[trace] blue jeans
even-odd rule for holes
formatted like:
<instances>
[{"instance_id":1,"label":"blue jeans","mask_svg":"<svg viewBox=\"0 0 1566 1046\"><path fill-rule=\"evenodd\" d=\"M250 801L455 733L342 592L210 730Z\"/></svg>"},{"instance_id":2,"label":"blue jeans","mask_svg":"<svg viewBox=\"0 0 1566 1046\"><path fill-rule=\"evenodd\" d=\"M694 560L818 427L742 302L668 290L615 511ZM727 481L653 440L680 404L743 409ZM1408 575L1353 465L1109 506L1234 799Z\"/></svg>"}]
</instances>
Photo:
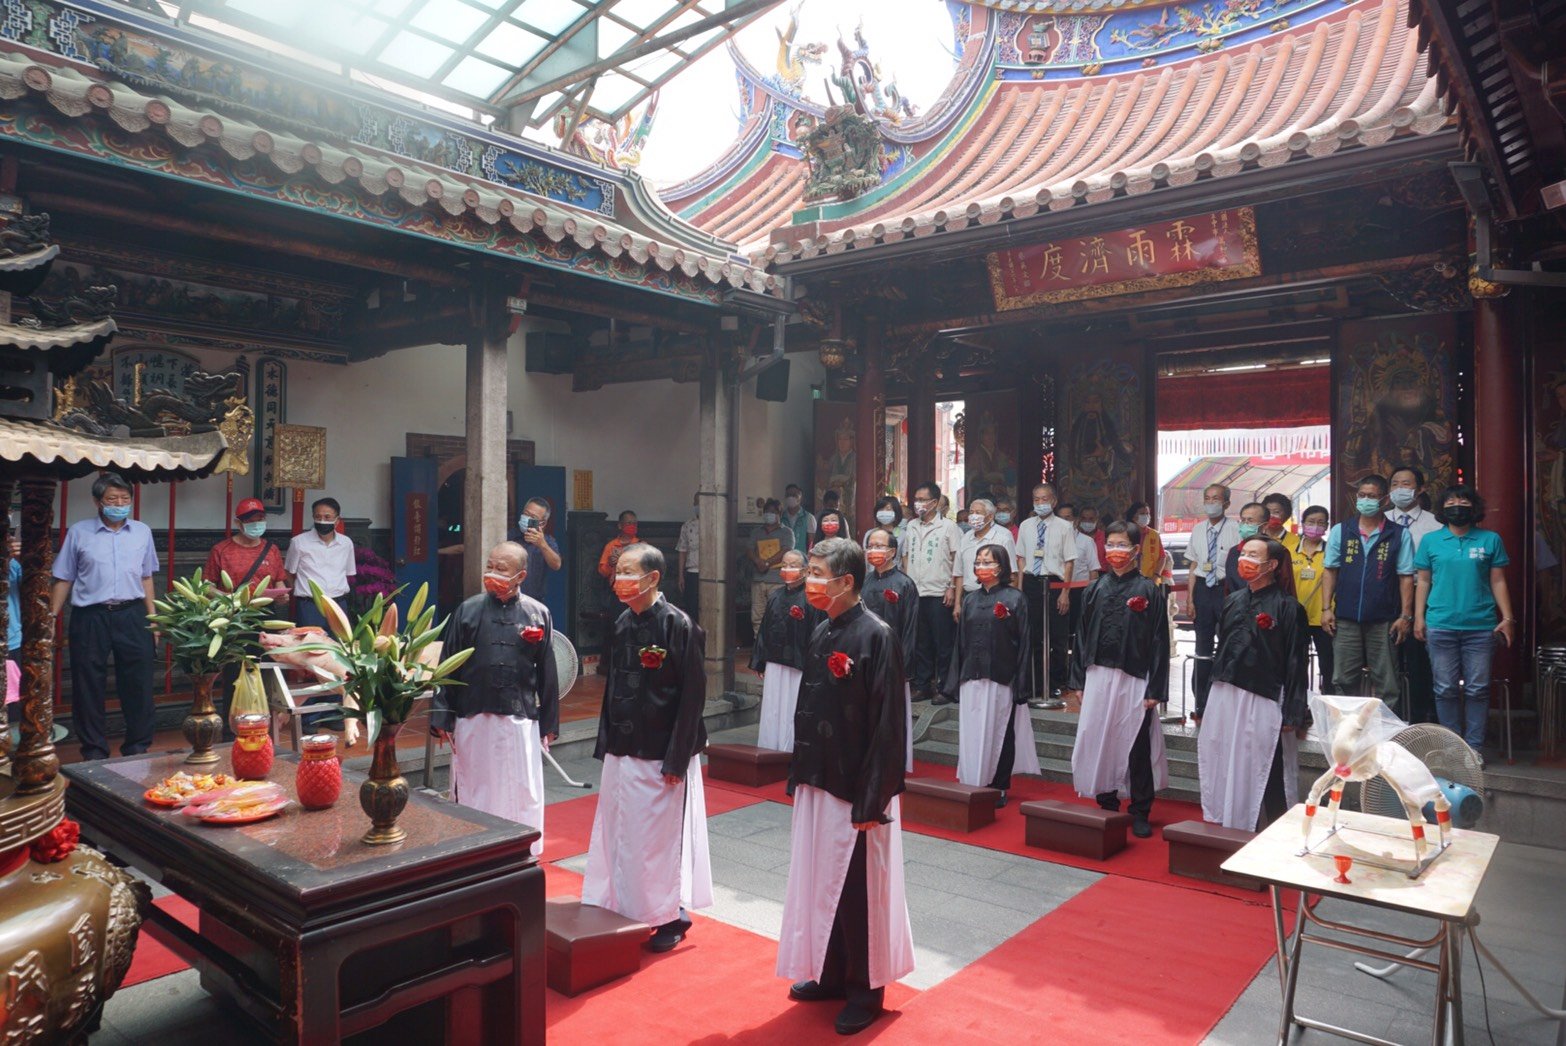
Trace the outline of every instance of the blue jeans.
<instances>
[{"instance_id":1,"label":"blue jeans","mask_svg":"<svg viewBox=\"0 0 1566 1046\"><path fill-rule=\"evenodd\" d=\"M1485 739L1489 702L1489 691L1494 638L1491 630L1458 631L1429 629L1426 642L1432 669L1435 704L1440 724L1457 733L1474 749L1480 749Z\"/></svg>"}]
</instances>

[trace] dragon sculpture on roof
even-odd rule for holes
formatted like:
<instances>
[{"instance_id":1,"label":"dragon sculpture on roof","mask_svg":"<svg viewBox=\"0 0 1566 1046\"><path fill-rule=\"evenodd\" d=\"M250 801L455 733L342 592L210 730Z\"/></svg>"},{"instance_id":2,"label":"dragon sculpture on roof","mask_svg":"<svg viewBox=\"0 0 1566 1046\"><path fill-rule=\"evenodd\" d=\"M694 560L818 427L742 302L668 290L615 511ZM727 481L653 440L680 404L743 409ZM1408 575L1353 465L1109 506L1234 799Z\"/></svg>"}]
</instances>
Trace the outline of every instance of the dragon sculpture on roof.
<instances>
[{"instance_id":1,"label":"dragon sculpture on roof","mask_svg":"<svg viewBox=\"0 0 1566 1046\"><path fill-rule=\"evenodd\" d=\"M794 41L798 31L798 14L802 4L796 3L790 10L789 22L786 29L777 31L779 43L776 64L779 85L792 94L802 95L807 73L807 65L820 64L828 50L827 44L817 42L808 42L795 46Z\"/></svg>"}]
</instances>

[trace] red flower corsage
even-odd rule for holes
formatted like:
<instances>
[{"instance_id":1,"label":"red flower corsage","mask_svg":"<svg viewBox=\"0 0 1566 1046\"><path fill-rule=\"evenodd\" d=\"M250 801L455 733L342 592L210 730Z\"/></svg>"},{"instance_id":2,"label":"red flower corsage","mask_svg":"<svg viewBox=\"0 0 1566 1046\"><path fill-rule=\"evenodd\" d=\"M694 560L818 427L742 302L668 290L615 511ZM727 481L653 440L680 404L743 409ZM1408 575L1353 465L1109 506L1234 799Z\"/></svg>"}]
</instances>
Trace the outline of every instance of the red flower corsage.
<instances>
[{"instance_id":1,"label":"red flower corsage","mask_svg":"<svg viewBox=\"0 0 1566 1046\"><path fill-rule=\"evenodd\" d=\"M30 846L30 857L38 863L53 863L63 860L72 853L77 846L80 838L80 830L77 822L63 818L51 831L33 841Z\"/></svg>"},{"instance_id":2,"label":"red flower corsage","mask_svg":"<svg viewBox=\"0 0 1566 1046\"><path fill-rule=\"evenodd\" d=\"M663 648L656 646L643 647L639 652L640 664L644 669L659 669L667 656L667 651Z\"/></svg>"},{"instance_id":3,"label":"red flower corsage","mask_svg":"<svg viewBox=\"0 0 1566 1046\"><path fill-rule=\"evenodd\" d=\"M521 638L526 642L532 644L536 644L542 642L544 638L544 631L542 627L536 626L529 626L521 629L520 634Z\"/></svg>"},{"instance_id":4,"label":"red flower corsage","mask_svg":"<svg viewBox=\"0 0 1566 1046\"><path fill-rule=\"evenodd\" d=\"M789 613L790 617L796 620L803 620L805 616L803 608L798 605L794 605L789 608Z\"/></svg>"},{"instance_id":5,"label":"red flower corsage","mask_svg":"<svg viewBox=\"0 0 1566 1046\"><path fill-rule=\"evenodd\" d=\"M827 660L827 667L834 677L845 680L850 674L853 667L853 661L844 652L838 651L832 653Z\"/></svg>"},{"instance_id":6,"label":"red flower corsage","mask_svg":"<svg viewBox=\"0 0 1566 1046\"><path fill-rule=\"evenodd\" d=\"M899 601L899 597L895 590L886 590L883 594L884 601L889 604L895 604Z\"/></svg>"},{"instance_id":7,"label":"red flower corsage","mask_svg":"<svg viewBox=\"0 0 1566 1046\"><path fill-rule=\"evenodd\" d=\"M1149 602L1146 597L1138 596L1133 596L1128 599L1126 605L1133 611L1139 613L1143 612L1149 607Z\"/></svg>"},{"instance_id":8,"label":"red flower corsage","mask_svg":"<svg viewBox=\"0 0 1566 1046\"><path fill-rule=\"evenodd\" d=\"M1271 630L1274 626L1274 621L1272 617L1265 613L1258 613L1255 619L1257 626L1263 630Z\"/></svg>"},{"instance_id":9,"label":"red flower corsage","mask_svg":"<svg viewBox=\"0 0 1566 1046\"><path fill-rule=\"evenodd\" d=\"M996 603L994 607L994 615L996 619L1004 620L1010 616L1010 612L1004 603Z\"/></svg>"}]
</instances>

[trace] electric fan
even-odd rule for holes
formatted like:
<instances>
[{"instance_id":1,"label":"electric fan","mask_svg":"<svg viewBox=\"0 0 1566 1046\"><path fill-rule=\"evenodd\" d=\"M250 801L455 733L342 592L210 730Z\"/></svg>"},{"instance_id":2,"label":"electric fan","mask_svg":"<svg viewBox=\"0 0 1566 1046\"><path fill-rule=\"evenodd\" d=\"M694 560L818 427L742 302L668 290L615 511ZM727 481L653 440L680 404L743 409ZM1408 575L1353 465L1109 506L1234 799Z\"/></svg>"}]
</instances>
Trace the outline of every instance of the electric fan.
<instances>
[{"instance_id":1,"label":"electric fan","mask_svg":"<svg viewBox=\"0 0 1566 1046\"><path fill-rule=\"evenodd\" d=\"M1403 727L1390 740L1404 748L1430 770L1450 802L1453 827L1474 828L1483 814L1484 773L1476 753L1453 731L1434 724L1416 724ZM1382 816L1407 819L1407 814L1397 794L1383 777L1378 776L1361 784L1360 805L1364 812ZM1434 809L1427 803L1425 813L1427 820L1434 821Z\"/></svg>"}]
</instances>

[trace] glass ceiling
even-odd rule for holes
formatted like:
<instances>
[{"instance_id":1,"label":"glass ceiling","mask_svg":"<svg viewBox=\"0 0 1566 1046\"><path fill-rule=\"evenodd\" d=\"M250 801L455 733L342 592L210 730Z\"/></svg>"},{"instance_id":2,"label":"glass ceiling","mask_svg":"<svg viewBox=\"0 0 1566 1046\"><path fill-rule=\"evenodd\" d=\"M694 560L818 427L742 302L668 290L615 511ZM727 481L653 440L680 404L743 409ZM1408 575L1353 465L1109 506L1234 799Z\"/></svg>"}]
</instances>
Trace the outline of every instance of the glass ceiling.
<instances>
[{"instance_id":1,"label":"glass ceiling","mask_svg":"<svg viewBox=\"0 0 1566 1046\"><path fill-rule=\"evenodd\" d=\"M229 27L288 53L301 52L499 117L517 115L512 128L543 126L563 109L581 107L586 115L616 121L680 70L777 5L782 0L182 0L178 13L181 20L221 31Z\"/></svg>"}]
</instances>

